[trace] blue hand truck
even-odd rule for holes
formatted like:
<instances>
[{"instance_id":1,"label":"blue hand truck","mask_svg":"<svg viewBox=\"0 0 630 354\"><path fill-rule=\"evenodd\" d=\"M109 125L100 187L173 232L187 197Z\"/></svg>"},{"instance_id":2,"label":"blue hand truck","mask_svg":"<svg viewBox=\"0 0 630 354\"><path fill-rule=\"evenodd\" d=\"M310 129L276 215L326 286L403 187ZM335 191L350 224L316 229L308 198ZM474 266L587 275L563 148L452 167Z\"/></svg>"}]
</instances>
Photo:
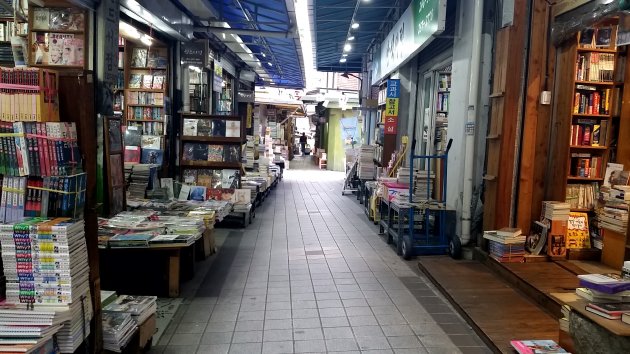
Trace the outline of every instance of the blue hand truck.
<instances>
[{"instance_id":1,"label":"blue hand truck","mask_svg":"<svg viewBox=\"0 0 630 354\"><path fill-rule=\"evenodd\" d=\"M415 147L415 140L413 140L410 158L409 204L400 208L398 215L400 228L396 239L397 248L405 260L417 255L427 255L450 254L455 258L461 250L461 244L453 229L455 217L455 212L446 210L447 176L447 167L448 155L452 142L451 138L443 155L414 155ZM421 182L415 183L414 165L416 160L420 160L419 165L426 165L426 170L421 172L426 182L426 186L420 186ZM417 195L415 190L418 186L427 188L421 195ZM433 180L437 175L437 171L442 172L438 183L433 184ZM432 198L432 188L434 184L436 190L434 194L437 198ZM435 170L432 178L432 165L435 165Z\"/></svg>"}]
</instances>

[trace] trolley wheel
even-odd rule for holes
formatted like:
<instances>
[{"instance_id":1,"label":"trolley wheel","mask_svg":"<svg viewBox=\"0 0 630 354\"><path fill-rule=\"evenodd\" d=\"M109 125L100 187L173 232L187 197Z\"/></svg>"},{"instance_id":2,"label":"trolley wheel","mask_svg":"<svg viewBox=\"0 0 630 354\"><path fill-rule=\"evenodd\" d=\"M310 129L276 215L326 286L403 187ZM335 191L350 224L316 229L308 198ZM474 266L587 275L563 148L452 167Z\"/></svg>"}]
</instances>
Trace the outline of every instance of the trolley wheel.
<instances>
[{"instance_id":1,"label":"trolley wheel","mask_svg":"<svg viewBox=\"0 0 630 354\"><path fill-rule=\"evenodd\" d=\"M404 255L403 254L403 245L404 241L403 240L404 236L401 237L400 234L398 238L396 241L396 252L398 256Z\"/></svg>"},{"instance_id":2,"label":"trolley wheel","mask_svg":"<svg viewBox=\"0 0 630 354\"><path fill-rule=\"evenodd\" d=\"M449 243L448 254L454 259L460 259L462 255L462 247L460 238L456 235L452 237Z\"/></svg>"},{"instance_id":3,"label":"trolley wheel","mask_svg":"<svg viewBox=\"0 0 630 354\"><path fill-rule=\"evenodd\" d=\"M412 258L413 256L413 248L411 238L408 236L403 236L401 244L401 250L403 259L408 260Z\"/></svg>"}]
</instances>

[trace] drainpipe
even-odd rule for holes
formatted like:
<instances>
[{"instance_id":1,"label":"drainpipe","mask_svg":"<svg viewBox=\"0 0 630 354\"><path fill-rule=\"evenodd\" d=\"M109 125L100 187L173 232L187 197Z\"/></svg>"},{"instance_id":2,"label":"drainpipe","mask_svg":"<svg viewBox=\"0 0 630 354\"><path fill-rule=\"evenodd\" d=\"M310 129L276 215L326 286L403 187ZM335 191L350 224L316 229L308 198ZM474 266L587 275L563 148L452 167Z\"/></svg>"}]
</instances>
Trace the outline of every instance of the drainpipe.
<instances>
[{"instance_id":1,"label":"drainpipe","mask_svg":"<svg viewBox=\"0 0 630 354\"><path fill-rule=\"evenodd\" d=\"M475 142L476 124L478 112L478 101L479 81L481 61L483 12L483 0L474 0L473 30L472 37L473 37L470 70L468 101L468 106L466 124L465 147L464 174L464 182L462 212L462 232L460 240L462 245L467 245L471 238L472 201L473 183Z\"/></svg>"}]
</instances>

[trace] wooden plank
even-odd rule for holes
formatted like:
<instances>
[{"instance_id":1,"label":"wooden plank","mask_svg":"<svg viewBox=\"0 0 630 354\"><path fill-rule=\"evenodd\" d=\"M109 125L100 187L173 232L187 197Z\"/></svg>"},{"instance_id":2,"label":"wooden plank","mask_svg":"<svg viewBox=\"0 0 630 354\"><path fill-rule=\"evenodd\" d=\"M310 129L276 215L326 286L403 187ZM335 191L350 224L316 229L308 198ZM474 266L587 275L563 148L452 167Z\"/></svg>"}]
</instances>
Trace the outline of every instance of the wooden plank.
<instances>
[{"instance_id":1,"label":"wooden plank","mask_svg":"<svg viewBox=\"0 0 630 354\"><path fill-rule=\"evenodd\" d=\"M552 114L551 121L553 142L550 146L548 167L546 172L545 195L545 200L553 200L564 201L566 196L566 186L567 182L566 178L569 169L570 133L573 98L573 84L575 76L576 48L576 41L569 41L571 42L557 49L556 62L556 70L554 92L554 110Z\"/></svg>"},{"instance_id":2,"label":"wooden plank","mask_svg":"<svg viewBox=\"0 0 630 354\"><path fill-rule=\"evenodd\" d=\"M91 331L92 335L90 342L93 348L93 352L100 352L102 344L102 324L100 294L100 275L98 241L98 218L96 207L97 145L93 142L97 141L96 117L94 105L94 80L93 73L88 71L71 72L65 71L59 74L59 105L61 121L76 122L79 148L82 155L84 170L87 174L84 214L86 241L90 271L89 276L91 287L90 287L94 312Z\"/></svg>"},{"instance_id":3,"label":"wooden plank","mask_svg":"<svg viewBox=\"0 0 630 354\"><path fill-rule=\"evenodd\" d=\"M538 133L538 124L545 119L540 116L542 107L539 103L539 97L544 89L547 63L544 54L548 45L547 41L548 19L548 6L545 0L533 0L530 48L530 54L528 60L528 70L525 108L522 132L517 211L517 221L516 225L522 229L524 234L529 234L530 227L532 222L532 213L535 173L538 169L546 166L546 161L537 161L536 156Z\"/></svg>"},{"instance_id":4,"label":"wooden plank","mask_svg":"<svg viewBox=\"0 0 630 354\"><path fill-rule=\"evenodd\" d=\"M179 296L180 290L180 250L176 250L171 253L168 260L169 262L168 282L169 292L169 297L174 298Z\"/></svg>"},{"instance_id":5,"label":"wooden plank","mask_svg":"<svg viewBox=\"0 0 630 354\"><path fill-rule=\"evenodd\" d=\"M516 129L519 117L521 98L522 81L521 77L524 63L522 59L524 53L526 33L528 26L527 6L528 0L515 0L514 7L514 21L510 29L510 39L507 52L512 59L508 60L506 74L504 110L502 119L501 152L499 159L499 166L501 166L501 172L498 176L496 201L494 202L495 212L495 227L499 228L512 225L512 193L514 172L513 167L517 157L515 153Z\"/></svg>"},{"instance_id":6,"label":"wooden plank","mask_svg":"<svg viewBox=\"0 0 630 354\"><path fill-rule=\"evenodd\" d=\"M616 269L620 269L622 268L626 252L625 253L626 245L626 236L622 234L612 231L608 230L604 230L603 242L605 246L602 251L602 263L608 266Z\"/></svg>"},{"instance_id":7,"label":"wooden plank","mask_svg":"<svg viewBox=\"0 0 630 354\"><path fill-rule=\"evenodd\" d=\"M482 332L496 346L495 350L507 353L513 352L509 342L515 339L515 333L520 338L530 338L558 340L558 320L532 302L524 295L481 263L474 261L457 261L445 256L438 257L422 257L419 261L420 268L446 295L451 301L456 303L456 308L472 321L477 330Z\"/></svg>"}]
</instances>

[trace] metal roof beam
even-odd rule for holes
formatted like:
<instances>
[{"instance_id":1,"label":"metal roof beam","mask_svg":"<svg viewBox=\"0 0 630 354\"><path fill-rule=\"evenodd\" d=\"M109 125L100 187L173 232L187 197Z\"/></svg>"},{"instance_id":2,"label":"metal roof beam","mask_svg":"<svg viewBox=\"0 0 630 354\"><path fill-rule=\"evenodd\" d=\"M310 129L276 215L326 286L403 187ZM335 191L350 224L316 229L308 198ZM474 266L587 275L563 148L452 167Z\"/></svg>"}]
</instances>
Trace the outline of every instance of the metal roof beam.
<instances>
[{"instance_id":1,"label":"metal roof beam","mask_svg":"<svg viewBox=\"0 0 630 354\"><path fill-rule=\"evenodd\" d=\"M240 35L256 36L272 38L297 38L295 31L267 31L247 29L238 29L234 28L216 27L209 26L205 27L195 27L193 31L197 32L214 33L212 34L221 33Z\"/></svg>"}]
</instances>

